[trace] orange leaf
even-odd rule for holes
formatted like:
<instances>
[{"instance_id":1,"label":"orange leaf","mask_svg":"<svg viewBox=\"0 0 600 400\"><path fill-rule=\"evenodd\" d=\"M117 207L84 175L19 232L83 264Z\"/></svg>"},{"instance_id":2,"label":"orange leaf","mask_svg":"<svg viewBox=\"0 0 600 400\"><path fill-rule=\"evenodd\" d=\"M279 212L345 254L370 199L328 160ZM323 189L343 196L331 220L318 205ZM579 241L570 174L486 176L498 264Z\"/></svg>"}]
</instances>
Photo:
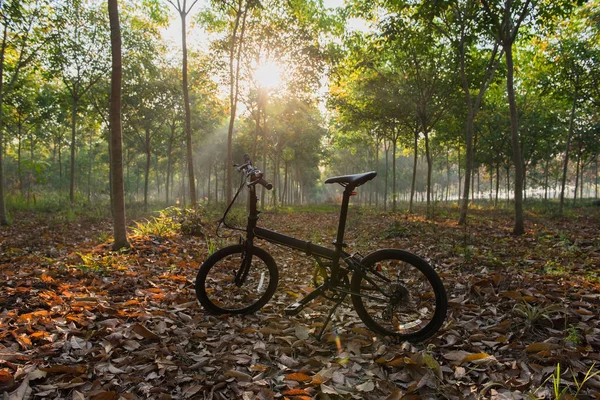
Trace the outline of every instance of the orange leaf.
<instances>
[{"instance_id":1,"label":"orange leaf","mask_svg":"<svg viewBox=\"0 0 600 400\"><path fill-rule=\"evenodd\" d=\"M290 396L299 396L303 395L310 396L310 393L303 389L296 388L292 388L294 389L291 389L282 393L283 395Z\"/></svg>"},{"instance_id":2,"label":"orange leaf","mask_svg":"<svg viewBox=\"0 0 600 400\"><path fill-rule=\"evenodd\" d=\"M307 382L312 380L313 379L309 376L303 373L292 373L285 376L285 379L294 381L303 382Z\"/></svg>"}]
</instances>

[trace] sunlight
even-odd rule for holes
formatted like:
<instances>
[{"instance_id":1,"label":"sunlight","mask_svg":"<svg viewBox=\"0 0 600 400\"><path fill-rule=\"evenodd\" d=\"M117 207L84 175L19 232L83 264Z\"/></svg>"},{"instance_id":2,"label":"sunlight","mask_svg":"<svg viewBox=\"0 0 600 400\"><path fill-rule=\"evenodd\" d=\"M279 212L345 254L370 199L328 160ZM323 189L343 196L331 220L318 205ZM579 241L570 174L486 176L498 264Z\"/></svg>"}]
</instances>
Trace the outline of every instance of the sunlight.
<instances>
[{"instance_id":1,"label":"sunlight","mask_svg":"<svg viewBox=\"0 0 600 400\"><path fill-rule=\"evenodd\" d=\"M261 87L266 88L275 88L279 86L281 82L281 69L280 65L274 62L270 61L265 63L258 66L255 73L255 78Z\"/></svg>"}]
</instances>

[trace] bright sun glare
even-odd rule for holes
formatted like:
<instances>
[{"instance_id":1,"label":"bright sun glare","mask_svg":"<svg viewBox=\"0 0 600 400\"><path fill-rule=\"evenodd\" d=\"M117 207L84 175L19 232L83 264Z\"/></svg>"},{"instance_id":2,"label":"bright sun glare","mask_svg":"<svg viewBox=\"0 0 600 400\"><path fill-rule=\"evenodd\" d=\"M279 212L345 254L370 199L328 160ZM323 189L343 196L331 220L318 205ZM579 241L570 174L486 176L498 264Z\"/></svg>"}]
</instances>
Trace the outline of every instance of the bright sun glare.
<instances>
[{"instance_id":1,"label":"bright sun glare","mask_svg":"<svg viewBox=\"0 0 600 400\"><path fill-rule=\"evenodd\" d=\"M262 88L274 88L278 86L281 82L281 67L277 64L273 62L268 62L260 65L257 69L255 73L255 78Z\"/></svg>"}]
</instances>

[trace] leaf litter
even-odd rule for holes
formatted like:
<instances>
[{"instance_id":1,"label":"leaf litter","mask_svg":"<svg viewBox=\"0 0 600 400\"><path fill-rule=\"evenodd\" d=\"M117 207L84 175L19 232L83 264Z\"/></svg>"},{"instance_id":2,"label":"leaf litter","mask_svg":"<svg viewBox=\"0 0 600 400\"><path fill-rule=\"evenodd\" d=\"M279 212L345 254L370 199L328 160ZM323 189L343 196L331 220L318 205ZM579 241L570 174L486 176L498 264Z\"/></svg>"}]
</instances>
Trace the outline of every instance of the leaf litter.
<instances>
[{"instance_id":1,"label":"leaf litter","mask_svg":"<svg viewBox=\"0 0 600 400\"><path fill-rule=\"evenodd\" d=\"M592 376L600 362L599 289L600 242L598 213L569 219L554 219L530 216L532 228L522 237L511 236L506 215L475 210L468 228L457 226L452 215L440 215L432 222L416 217L360 211L349 221L348 244L362 254L388 247L407 249L431 260L442 277L449 295L449 313L445 324L435 337L422 344L393 343L366 330L348 302L341 305L321 342L316 338L331 304L326 300L317 300L295 317L284 316L283 308L312 290L313 262L301 254L261 242L274 257L280 269L280 285L274 298L258 313L248 316L210 316L196 303L193 285L198 266L207 255L206 240L183 235L160 239L140 236L131 237L133 248L129 252L115 253L97 238L110 231L109 222L57 224L38 222L23 214L13 226L0 230L0 391L5 399L120 399L288 399L535 398L550 397L554 379L571 393L588 377L578 394L582 398L600 398L600 378ZM263 225L325 245L334 235L336 213L264 213ZM403 226L402 235L389 234L396 226ZM317 218L323 222L318 228L311 223ZM332 227L323 233L322 226Z\"/></svg>"}]
</instances>

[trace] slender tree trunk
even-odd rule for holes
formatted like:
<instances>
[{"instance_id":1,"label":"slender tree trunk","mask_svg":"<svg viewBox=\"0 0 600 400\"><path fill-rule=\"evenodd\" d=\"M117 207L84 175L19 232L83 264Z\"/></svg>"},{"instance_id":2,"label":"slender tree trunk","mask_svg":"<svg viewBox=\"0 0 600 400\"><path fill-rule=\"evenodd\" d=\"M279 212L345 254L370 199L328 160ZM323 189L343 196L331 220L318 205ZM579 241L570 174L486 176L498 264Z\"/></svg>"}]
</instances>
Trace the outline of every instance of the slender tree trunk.
<instances>
[{"instance_id":1,"label":"slender tree trunk","mask_svg":"<svg viewBox=\"0 0 600 400\"><path fill-rule=\"evenodd\" d=\"M22 155L21 157L22 149L21 128L20 123L18 127L17 142L17 170L19 190L21 198L24 198L24 185L22 173Z\"/></svg>"},{"instance_id":2,"label":"slender tree trunk","mask_svg":"<svg viewBox=\"0 0 600 400\"><path fill-rule=\"evenodd\" d=\"M89 205L91 202L91 197L92 189L91 191L92 182L92 178L93 166L92 168L93 160L93 129L90 129L89 142L89 156L88 177L88 187L87 200Z\"/></svg>"},{"instance_id":3,"label":"slender tree trunk","mask_svg":"<svg viewBox=\"0 0 600 400\"><path fill-rule=\"evenodd\" d=\"M149 129L146 129L145 134L145 153L146 159L144 173L144 211L147 212L148 210L148 198L149 178L151 161L150 138L150 134Z\"/></svg>"},{"instance_id":4,"label":"slender tree trunk","mask_svg":"<svg viewBox=\"0 0 600 400\"><path fill-rule=\"evenodd\" d=\"M500 177L500 167L499 163L497 164L496 165L496 190L494 204L494 208L497 208L498 202L499 193Z\"/></svg>"},{"instance_id":5,"label":"slender tree trunk","mask_svg":"<svg viewBox=\"0 0 600 400\"><path fill-rule=\"evenodd\" d=\"M8 24L4 23L2 43L0 49L0 225L5 227L9 223L5 205L4 182L4 166L3 162L4 152L4 125L3 116L4 94L4 62L8 31Z\"/></svg>"},{"instance_id":6,"label":"slender tree trunk","mask_svg":"<svg viewBox=\"0 0 600 400\"><path fill-rule=\"evenodd\" d=\"M461 171L461 157L460 144L458 147L458 154L457 152L458 158L458 167L457 165L458 173L458 202L460 205L461 201L462 182Z\"/></svg>"},{"instance_id":7,"label":"slender tree trunk","mask_svg":"<svg viewBox=\"0 0 600 400\"><path fill-rule=\"evenodd\" d=\"M596 156L595 163L595 197L597 200L599 192L599 190L598 192L599 180L599 158L600 157Z\"/></svg>"},{"instance_id":8,"label":"slender tree trunk","mask_svg":"<svg viewBox=\"0 0 600 400\"><path fill-rule=\"evenodd\" d=\"M430 153L428 132L424 125L425 147L427 166L427 174L426 197L426 213L427 219L432 218L431 201L431 186L432 170L433 166L431 153Z\"/></svg>"},{"instance_id":9,"label":"slender tree trunk","mask_svg":"<svg viewBox=\"0 0 600 400\"><path fill-rule=\"evenodd\" d=\"M576 89L573 96L572 110L571 108L569 127L565 147L565 152L561 185L560 199L559 214L562 215L564 203L566 182L568 167L570 151L570 144L573 131L574 127L574 123L576 108L576 104L578 96L578 92Z\"/></svg>"},{"instance_id":10,"label":"slender tree trunk","mask_svg":"<svg viewBox=\"0 0 600 400\"><path fill-rule=\"evenodd\" d=\"M397 136L395 131L393 134L393 144L392 142L393 147L392 170L392 187L393 197L392 195L393 200L392 211L396 212L397 208L397 204L396 173L396 162L397 140Z\"/></svg>"},{"instance_id":11,"label":"slender tree trunk","mask_svg":"<svg viewBox=\"0 0 600 400\"><path fill-rule=\"evenodd\" d=\"M72 107L71 126L71 133L70 156L71 156L70 163L70 178L69 193L69 197L71 208L73 208L74 204L74 197L75 175L75 163L76 141L76 128L78 105L78 96L77 91L78 89L74 86L73 91Z\"/></svg>"},{"instance_id":12,"label":"slender tree trunk","mask_svg":"<svg viewBox=\"0 0 600 400\"><path fill-rule=\"evenodd\" d=\"M190 203L192 207L195 207L197 202L193 158L193 149L191 125L191 115L188 84L188 68L186 22L187 10L180 11L182 30L182 55L183 59L182 66L182 84L184 101L185 115L186 148L186 155L188 170L188 175L190 199Z\"/></svg>"},{"instance_id":13,"label":"slender tree trunk","mask_svg":"<svg viewBox=\"0 0 600 400\"><path fill-rule=\"evenodd\" d=\"M375 171L379 173L379 159L380 143L379 136L376 141L375 164ZM380 179L376 179L375 186L375 205L377 209L379 206L380 183Z\"/></svg>"},{"instance_id":14,"label":"slender tree trunk","mask_svg":"<svg viewBox=\"0 0 600 400\"><path fill-rule=\"evenodd\" d=\"M289 163L286 159L284 169L284 180L281 203L283 207L286 205L286 200L288 181L288 163Z\"/></svg>"},{"instance_id":15,"label":"slender tree trunk","mask_svg":"<svg viewBox=\"0 0 600 400\"><path fill-rule=\"evenodd\" d=\"M390 144L389 143L385 144L384 143L385 149L385 178L384 199L384 211L387 211L387 203L389 182L389 150Z\"/></svg>"},{"instance_id":16,"label":"slender tree trunk","mask_svg":"<svg viewBox=\"0 0 600 400\"><path fill-rule=\"evenodd\" d=\"M218 176L218 162L214 164L215 180L215 204L218 204L218 198L219 200L218 191L218 185L219 181Z\"/></svg>"},{"instance_id":17,"label":"slender tree trunk","mask_svg":"<svg viewBox=\"0 0 600 400\"><path fill-rule=\"evenodd\" d=\"M581 152L579 151L578 150L576 164L575 182L574 193L573 202L573 206L577 205L576 204L577 198L577 193L579 186L580 182L579 181L580 172L581 156Z\"/></svg>"},{"instance_id":18,"label":"slender tree trunk","mask_svg":"<svg viewBox=\"0 0 600 400\"><path fill-rule=\"evenodd\" d=\"M445 202L448 202L449 195L450 181L450 161L449 156L450 150L451 149L447 148L446 156L446 183L445 198Z\"/></svg>"},{"instance_id":19,"label":"slender tree trunk","mask_svg":"<svg viewBox=\"0 0 600 400\"><path fill-rule=\"evenodd\" d=\"M172 123L170 129L171 127L171 133L168 141L167 158L167 164L165 188L165 203L168 208L170 201L170 196L171 182L173 163L173 157L172 152L173 148L173 144L175 136L175 125L176 124ZM210 167L209 169L209 177L210 175Z\"/></svg>"},{"instance_id":20,"label":"slender tree trunk","mask_svg":"<svg viewBox=\"0 0 600 400\"><path fill-rule=\"evenodd\" d=\"M123 248L129 247L126 230L126 226L124 192L123 171L122 142L121 109L122 58L121 51L121 39L117 0L108 0L108 5L111 34L112 71L111 78L110 111L110 121L111 139L110 143L111 151L111 164L113 203L113 224L114 238L113 249L116 250Z\"/></svg>"},{"instance_id":21,"label":"slender tree trunk","mask_svg":"<svg viewBox=\"0 0 600 400\"><path fill-rule=\"evenodd\" d=\"M489 175L489 182L490 186L489 199L490 203L491 203L493 196L493 177L494 169L492 164L491 163L488 167Z\"/></svg>"},{"instance_id":22,"label":"slender tree trunk","mask_svg":"<svg viewBox=\"0 0 600 400\"><path fill-rule=\"evenodd\" d=\"M507 165L506 168L506 178L507 176L506 185L506 200L507 206L509 203L510 183L510 165Z\"/></svg>"},{"instance_id":23,"label":"slender tree trunk","mask_svg":"<svg viewBox=\"0 0 600 400\"><path fill-rule=\"evenodd\" d=\"M514 194L515 208L514 210L515 214L513 234L517 235L521 235L525 233L524 225L523 206L523 163L521 153L518 129L518 117L514 86L514 69L512 53L512 42L504 44L507 70L507 91L511 120L511 133L513 153L513 162L515 166L515 187Z\"/></svg>"},{"instance_id":24,"label":"slender tree trunk","mask_svg":"<svg viewBox=\"0 0 600 400\"><path fill-rule=\"evenodd\" d=\"M230 117L227 140L227 154L226 185L227 183L226 196L227 202L230 202L232 198L232 171L231 166L233 163L232 151L233 147L233 138L234 126L236 115L238 95L239 76L240 66L240 60L242 48L246 17L248 9L246 6L242 14L243 0L238 0L238 7L236 11L236 18L231 40L229 60L230 86ZM239 28L241 32L239 41L235 39ZM234 62L237 57L237 65L234 69ZM241 19L241 29L240 26L240 17Z\"/></svg>"},{"instance_id":25,"label":"slender tree trunk","mask_svg":"<svg viewBox=\"0 0 600 400\"><path fill-rule=\"evenodd\" d=\"M413 214L413 203L416 185L417 162L418 158L418 132L414 132L414 149L413 166L413 170L411 184L411 188L409 204L409 211L408 209L409 214Z\"/></svg>"},{"instance_id":26,"label":"slender tree trunk","mask_svg":"<svg viewBox=\"0 0 600 400\"><path fill-rule=\"evenodd\" d=\"M461 73L463 84L463 89L465 93L465 100L467 107L466 141L466 150L465 169L463 195L459 220L459 225L464 225L467 221L467 215L469 204L469 196L473 163L473 127L475 115L471 98L470 89L466 80L465 66L461 66ZM460 180L460 145L459 147L459 182ZM464 65L464 59L460 62ZM459 196L459 203L460 201L460 194Z\"/></svg>"},{"instance_id":27,"label":"slender tree trunk","mask_svg":"<svg viewBox=\"0 0 600 400\"><path fill-rule=\"evenodd\" d=\"M548 199L548 186L549 172L550 146L547 146L546 157L544 169L544 200L547 201Z\"/></svg>"}]
</instances>

